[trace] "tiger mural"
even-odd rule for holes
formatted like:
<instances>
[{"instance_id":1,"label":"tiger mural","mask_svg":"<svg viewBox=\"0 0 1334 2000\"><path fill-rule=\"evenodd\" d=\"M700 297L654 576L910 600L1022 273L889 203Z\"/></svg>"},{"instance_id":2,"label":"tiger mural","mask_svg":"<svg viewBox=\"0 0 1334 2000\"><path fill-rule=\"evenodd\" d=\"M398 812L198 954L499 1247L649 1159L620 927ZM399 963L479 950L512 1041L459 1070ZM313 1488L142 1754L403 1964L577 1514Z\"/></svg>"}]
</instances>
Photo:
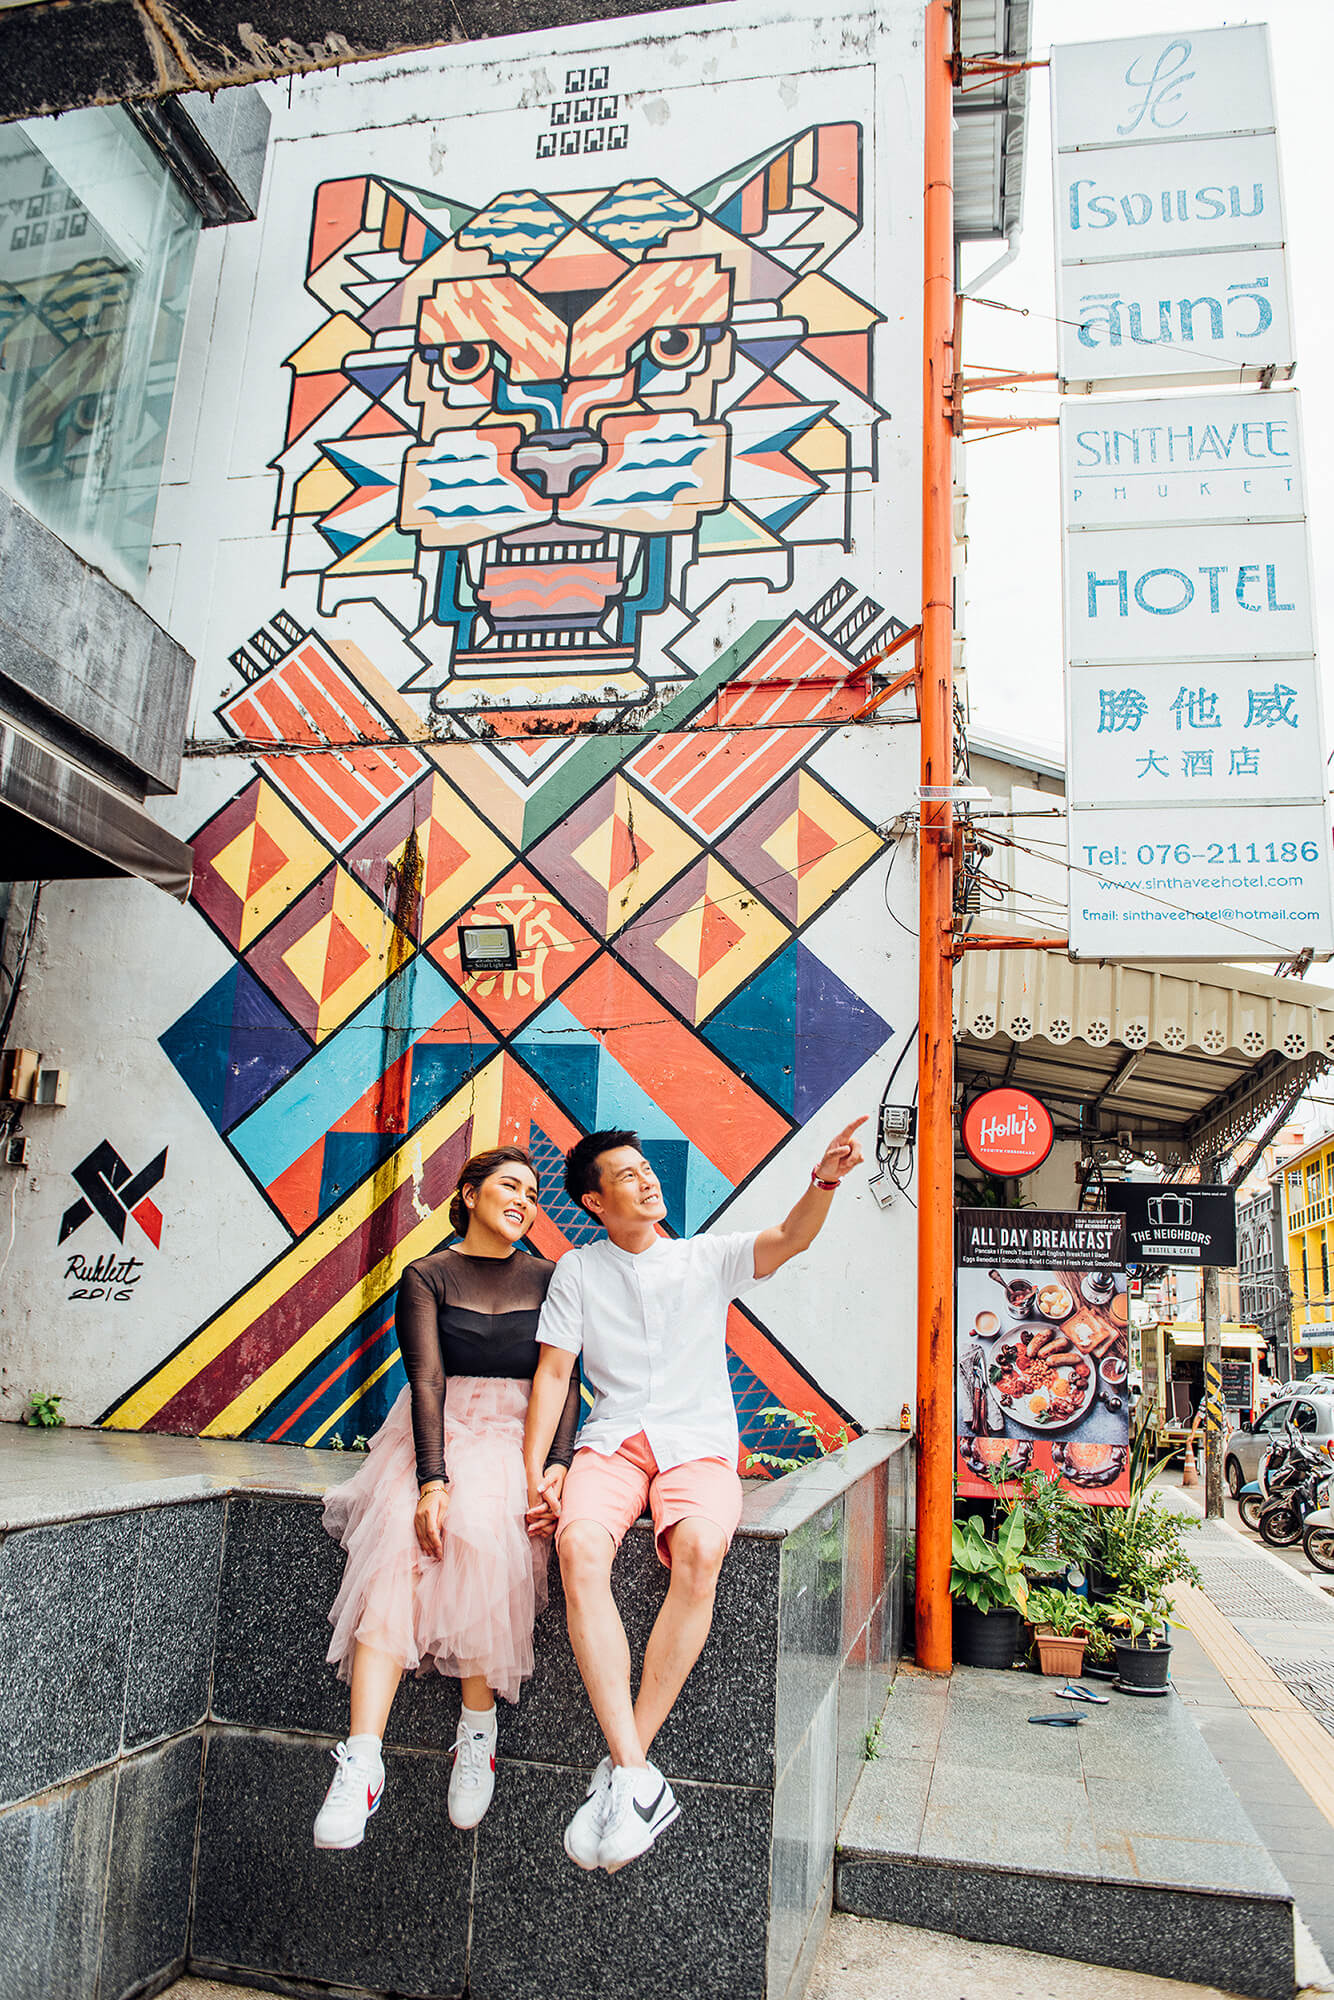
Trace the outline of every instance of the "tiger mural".
<instances>
[{"instance_id":1,"label":"tiger mural","mask_svg":"<svg viewBox=\"0 0 1334 2000\"><path fill-rule=\"evenodd\" d=\"M581 692L617 706L684 672L668 643L690 595L687 572L701 564L712 580L694 585L696 602L733 575L789 586L794 545L821 542L847 548L856 476L874 474L871 333L880 316L822 269L861 228L861 130L853 123L813 127L687 197L651 178L567 193L501 192L476 209L377 177L323 183L316 192L306 287L330 317L287 361L293 377L277 515L288 524L287 576L315 574L324 612L351 597L392 598L399 621L446 634L449 670L431 698L442 709L483 685L543 708ZM678 612L654 638L655 614Z\"/></svg>"}]
</instances>

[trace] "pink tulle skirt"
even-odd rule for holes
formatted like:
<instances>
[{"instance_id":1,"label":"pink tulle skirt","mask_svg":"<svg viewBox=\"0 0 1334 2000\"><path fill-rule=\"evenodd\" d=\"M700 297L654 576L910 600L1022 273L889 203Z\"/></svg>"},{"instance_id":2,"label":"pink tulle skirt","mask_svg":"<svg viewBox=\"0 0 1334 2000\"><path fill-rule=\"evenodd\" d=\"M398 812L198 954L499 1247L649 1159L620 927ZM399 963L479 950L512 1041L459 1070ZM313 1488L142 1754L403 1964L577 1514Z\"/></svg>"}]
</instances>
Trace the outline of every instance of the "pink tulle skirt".
<instances>
[{"instance_id":1,"label":"pink tulle skirt","mask_svg":"<svg viewBox=\"0 0 1334 2000\"><path fill-rule=\"evenodd\" d=\"M403 1390L370 1445L366 1462L349 1481L331 1490L324 1501L324 1526L348 1553L342 1584L328 1617L334 1629L327 1659L348 1682L358 1641L382 1651L419 1675L484 1676L489 1686L510 1702L517 1702L521 1680L533 1673L533 1619L546 1604L549 1540L530 1541L524 1526L527 1492L521 1445L530 1386L526 1380L456 1376L448 1381L442 1431L451 1496L439 1561L421 1551L413 1527L418 1490L408 1388Z\"/></svg>"}]
</instances>

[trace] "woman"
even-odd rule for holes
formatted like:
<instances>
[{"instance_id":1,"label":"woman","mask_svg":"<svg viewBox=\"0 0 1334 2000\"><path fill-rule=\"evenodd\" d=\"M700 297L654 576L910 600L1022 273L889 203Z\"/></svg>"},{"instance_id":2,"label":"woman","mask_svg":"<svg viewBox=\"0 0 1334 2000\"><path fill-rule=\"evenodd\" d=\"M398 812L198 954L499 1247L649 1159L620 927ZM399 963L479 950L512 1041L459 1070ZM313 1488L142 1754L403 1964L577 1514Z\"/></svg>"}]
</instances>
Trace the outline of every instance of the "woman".
<instances>
[{"instance_id":1,"label":"woman","mask_svg":"<svg viewBox=\"0 0 1334 2000\"><path fill-rule=\"evenodd\" d=\"M477 1826L493 1796L496 1737L495 1693L516 1702L521 1679L531 1674L533 1617L545 1605L548 1539L526 1532L525 1509L545 1504L527 1490L522 1455L523 1424L538 1353L535 1328L554 1265L517 1249L537 1214L537 1179L525 1150L505 1145L468 1160L449 1208L450 1227L463 1240L407 1266L398 1289L394 1324L409 1383L371 1443L366 1465L325 1499L324 1524L348 1553L343 1582L329 1615L334 1631L327 1658L351 1684L351 1732L333 1753L339 1768L315 1823L315 1847L345 1849L358 1845L383 1792L382 1735L402 1673L435 1671L461 1680L462 1707L448 1797L449 1817L461 1829ZM569 1466L578 1414L576 1382L550 1453L550 1467Z\"/></svg>"}]
</instances>

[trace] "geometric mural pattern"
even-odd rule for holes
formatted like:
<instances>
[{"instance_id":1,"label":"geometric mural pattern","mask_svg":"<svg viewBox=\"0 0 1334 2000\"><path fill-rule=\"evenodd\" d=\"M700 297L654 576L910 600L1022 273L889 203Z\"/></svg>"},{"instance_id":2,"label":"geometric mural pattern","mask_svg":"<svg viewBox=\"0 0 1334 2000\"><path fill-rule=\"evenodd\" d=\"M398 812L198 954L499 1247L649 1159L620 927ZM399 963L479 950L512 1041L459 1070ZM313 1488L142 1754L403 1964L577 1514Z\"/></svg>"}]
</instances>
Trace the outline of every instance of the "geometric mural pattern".
<instances>
[{"instance_id":1,"label":"geometric mural pattern","mask_svg":"<svg viewBox=\"0 0 1334 2000\"><path fill-rule=\"evenodd\" d=\"M109 1426L317 1443L374 1431L404 1379L392 1327L393 1290L405 1265L445 1240L444 1207L466 1154L510 1140L531 1148L542 1189L532 1248L552 1257L597 1233L560 1187L563 1152L596 1125L634 1126L661 1180L672 1234L718 1226L735 1194L895 1033L818 955L807 933L886 848L878 830L809 765L812 753L867 703L864 660L903 626L844 579L806 610L760 621L694 675L672 653L669 631L689 624L685 570L716 562L719 576L779 583L798 543L850 544L852 475L875 467L870 335L879 315L823 271L861 226L860 128L815 126L687 196L651 179L573 192L508 192L477 208L366 176L322 184L316 196L306 288L327 316L292 356L287 442L276 463L288 575L317 575L323 604L361 599L420 663L397 680L345 639L300 622L285 605L231 657L244 685L217 713L254 758L246 783L197 833L194 906L234 956L234 968L161 1037L164 1050L289 1239L273 1260L103 1416ZM728 1348L745 1446L773 1445L758 1411L778 1402L837 1432L846 1417L748 1309L732 1308ZM457 933L461 919L513 926L516 969L465 973ZM440 732L450 693L466 682L529 707Z\"/></svg>"},{"instance_id":2,"label":"geometric mural pattern","mask_svg":"<svg viewBox=\"0 0 1334 2000\"><path fill-rule=\"evenodd\" d=\"M409 831L434 819L444 859L420 895L511 846L444 775L418 779L430 810L401 795L251 946L237 975L284 1026L261 1090L227 1126L227 1141L293 1235L294 1242L254 1284L106 1416L109 1424L312 1442L372 1431L403 1381L392 1333L392 1290L405 1263L441 1241L440 1208L467 1151L517 1137L540 1161L544 1209L532 1245L548 1255L595 1233L560 1190L560 1157L581 1131L619 1123L638 1129L663 1186L671 1233L693 1233L713 1222L742 1184L888 1040L893 1030L801 941L800 934L884 849L880 835L801 760L708 847L647 776L622 775L657 734L690 718L677 713L639 739L618 739L622 768L604 778L590 743L555 769L530 804L560 821L462 905L467 917L515 921L520 949L518 972L470 978L459 968L456 923L445 922L423 950L393 925L369 883L400 862ZM757 1414L771 1404L813 1411L835 1431L846 1419L749 1312L735 1308L728 1334L744 1444L773 1449L775 1432ZM187 1083L214 1103L226 1089L228 1047L219 1033L211 1072L199 1059L200 1029L186 1016L162 1041ZM773 645L762 631L688 692L708 712L750 649ZM627 867L623 829L632 820L654 874L646 890ZM826 706L829 674L788 686L785 703ZM204 829L229 832L254 803L251 785ZM854 664L822 640L822 656L846 680ZM332 912L351 932L340 959L326 919Z\"/></svg>"}]
</instances>

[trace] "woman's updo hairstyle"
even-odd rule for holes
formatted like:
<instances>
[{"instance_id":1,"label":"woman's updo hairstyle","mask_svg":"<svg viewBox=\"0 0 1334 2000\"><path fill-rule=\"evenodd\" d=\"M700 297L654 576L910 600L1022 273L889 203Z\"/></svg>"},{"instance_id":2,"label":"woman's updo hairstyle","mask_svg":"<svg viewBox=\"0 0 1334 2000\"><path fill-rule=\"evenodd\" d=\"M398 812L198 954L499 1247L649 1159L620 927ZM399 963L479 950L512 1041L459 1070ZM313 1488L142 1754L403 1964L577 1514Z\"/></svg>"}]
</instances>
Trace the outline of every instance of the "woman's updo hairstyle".
<instances>
[{"instance_id":1,"label":"woman's updo hairstyle","mask_svg":"<svg viewBox=\"0 0 1334 2000\"><path fill-rule=\"evenodd\" d=\"M501 1166L512 1163L521 1164L535 1172L529 1153L519 1145L506 1145L474 1155L464 1165L448 1210L448 1221L453 1232L461 1238L467 1233L470 1211L464 1199L464 1189L477 1190Z\"/></svg>"}]
</instances>

